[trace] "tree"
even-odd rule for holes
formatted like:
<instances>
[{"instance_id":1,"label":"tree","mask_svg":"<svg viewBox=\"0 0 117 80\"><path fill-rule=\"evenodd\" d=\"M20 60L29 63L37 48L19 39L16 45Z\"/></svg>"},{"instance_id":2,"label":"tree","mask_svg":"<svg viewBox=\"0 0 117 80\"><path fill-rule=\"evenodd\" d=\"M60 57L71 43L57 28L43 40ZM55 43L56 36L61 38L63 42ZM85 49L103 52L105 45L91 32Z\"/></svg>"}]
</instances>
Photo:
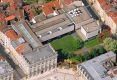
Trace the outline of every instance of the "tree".
<instances>
[{"instance_id":1,"label":"tree","mask_svg":"<svg viewBox=\"0 0 117 80\"><path fill-rule=\"evenodd\" d=\"M109 30L107 29L102 29L104 30L100 33L99 33L97 37L100 42L102 43L105 38L110 37L111 37L111 34Z\"/></svg>"},{"instance_id":2,"label":"tree","mask_svg":"<svg viewBox=\"0 0 117 80\"><path fill-rule=\"evenodd\" d=\"M103 44L104 48L108 51L114 51L114 53L117 49L117 41L112 39L113 38L106 38L103 42Z\"/></svg>"},{"instance_id":3,"label":"tree","mask_svg":"<svg viewBox=\"0 0 117 80\"><path fill-rule=\"evenodd\" d=\"M83 57L80 53L78 54L77 54L75 58L79 61L82 62L83 61Z\"/></svg>"},{"instance_id":4,"label":"tree","mask_svg":"<svg viewBox=\"0 0 117 80\"><path fill-rule=\"evenodd\" d=\"M92 58L98 56L99 54L96 48L92 48L90 54Z\"/></svg>"},{"instance_id":5,"label":"tree","mask_svg":"<svg viewBox=\"0 0 117 80\"><path fill-rule=\"evenodd\" d=\"M72 43L74 47L78 49L81 48L81 44L80 40L74 40L73 43Z\"/></svg>"},{"instance_id":6,"label":"tree","mask_svg":"<svg viewBox=\"0 0 117 80\"><path fill-rule=\"evenodd\" d=\"M83 56L84 60L89 60L90 59L90 55L88 51L86 53L85 51Z\"/></svg>"},{"instance_id":7,"label":"tree","mask_svg":"<svg viewBox=\"0 0 117 80\"><path fill-rule=\"evenodd\" d=\"M74 54L72 53L68 53L67 58L69 59L74 57Z\"/></svg>"},{"instance_id":8,"label":"tree","mask_svg":"<svg viewBox=\"0 0 117 80\"><path fill-rule=\"evenodd\" d=\"M97 49L99 50L99 54L102 54L106 52L103 46L101 46Z\"/></svg>"}]
</instances>

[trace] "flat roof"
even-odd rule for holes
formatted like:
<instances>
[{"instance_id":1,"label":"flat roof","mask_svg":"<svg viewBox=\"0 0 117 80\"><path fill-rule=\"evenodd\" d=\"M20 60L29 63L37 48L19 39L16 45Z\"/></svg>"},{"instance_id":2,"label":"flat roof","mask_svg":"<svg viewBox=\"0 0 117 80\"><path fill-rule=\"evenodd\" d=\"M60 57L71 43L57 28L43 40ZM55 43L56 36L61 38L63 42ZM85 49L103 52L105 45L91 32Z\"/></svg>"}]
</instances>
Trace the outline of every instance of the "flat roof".
<instances>
[{"instance_id":1,"label":"flat roof","mask_svg":"<svg viewBox=\"0 0 117 80\"><path fill-rule=\"evenodd\" d=\"M74 5L69 5L67 6L66 6L63 8L66 13L67 11L67 13L74 22L76 24L77 24L86 20L90 19L91 18L89 14L88 15L88 11L87 13L84 7L85 6L77 6L77 7ZM77 13L76 9L77 11L77 9L81 11L81 14L78 14ZM73 14L71 15L70 13L72 12L77 14L78 15L73 16Z\"/></svg>"},{"instance_id":2,"label":"flat roof","mask_svg":"<svg viewBox=\"0 0 117 80\"><path fill-rule=\"evenodd\" d=\"M45 57L46 58L53 55L56 55L56 53L54 49L49 45L51 44L46 44L48 45L44 45L41 47L29 52L25 52L22 54L27 61L31 64L34 62L37 62Z\"/></svg>"},{"instance_id":3,"label":"flat roof","mask_svg":"<svg viewBox=\"0 0 117 80\"><path fill-rule=\"evenodd\" d=\"M99 30L100 29L100 25L99 27L98 24L96 22L93 22L86 24L82 26L86 32L92 32L96 30Z\"/></svg>"},{"instance_id":4,"label":"flat roof","mask_svg":"<svg viewBox=\"0 0 117 80\"><path fill-rule=\"evenodd\" d=\"M67 25L71 23L70 21L65 14L60 14L60 15L53 17L49 19L43 21L34 25L31 26L37 27L32 30L38 35L51 30L65 25L67 24Z\"/></svg>"},{"instance_id":5,"label":"flat roof","mask_svg":"<svg viewBox=\"0 0 117 80\"><path fill-rule=\"evenodd\" d=\"M2 75L7 75L7 73L12 72L13 72L13 70L9 64L5 61L3 60L4 61L0 61L0 77L2 77Z\"/></svg>"},{"instance_id":6,"label":"flat roof","mask_svg":"<svg viewBox=\"0 0 117 80\"><path fill-rule=\"evenodd\" d=\"M97 57L87 61L80 64L79 66L81 66L82 70L83 68L86 73L91 79L92 80L113 80L111 77L106 74L107 73L107 69L103 66L103 62L104 63L109 59L114 58L112 57L116 57L116 54L114 52L110 51L111 52L108 52Z\"/></svg>"},{"instance_id":7,"label":"flat roof","mask_svg":"<svg viewBox=\"0 0 117 80\"><path fill-rule=\"evenodd\" d=\"M39 47L40 46L42 46L42 43L38 40L36 36L33 32L30 27L32 25L28 24L28 22L24 20L22 20L18 22L14 24L14 25L18 31L19 33L20 34L24 37L27 42L34 48L37 47L37 45L37 43ZM35 43L35 45L32 44ZM28 38L33 38L31 39Z\"/></svg>"}]
</instances>

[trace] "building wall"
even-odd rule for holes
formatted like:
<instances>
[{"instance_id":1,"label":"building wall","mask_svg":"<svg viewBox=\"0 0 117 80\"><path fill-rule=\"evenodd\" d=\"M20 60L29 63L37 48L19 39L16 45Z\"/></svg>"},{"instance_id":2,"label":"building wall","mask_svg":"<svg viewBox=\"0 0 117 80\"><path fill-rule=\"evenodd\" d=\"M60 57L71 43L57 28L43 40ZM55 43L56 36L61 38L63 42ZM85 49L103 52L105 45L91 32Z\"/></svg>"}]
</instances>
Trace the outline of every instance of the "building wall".
<instances>
[{"instance_id":1,"label":"building wall","mask_svg":"<svg viewBox=\"0 0 117 80\"><path fill-rule=\"evenodd\" d=\"M32 64L32 66L30 66L30 74L27 76L30 77L35 76L39 74L41 74L47 71L50 71L56 69L57 65L57 55L52 55L54 56L47 57L43 59L38 62Z\"/></svg>"},{"instance_id":2,"label":"building wall","mask_svg":"<svg viewBox=\"0 0 117 80\"><path fill-rule=\"evenodd\" d=\"M90 80L84 71L80 66L77 66L78 78L80 80Z\"/></svg>"},{"instance_id":3,"label":"building wall","mask_svg":"<svg viewBox=\"0 0 117 80\"><path fill-rule=\"evenodd\" d=\"M20 67L24 72L25 73L27 74L28 70L29 72L28 68L29 70L28 66L28 62L27 64L26 60L23 59L21 55L19 55L10 43L6 43L6 44L5 46L5 40L6 41L4 36L7 36L1 32L0 31L0 36L1 36L3 37L0 37L0 40L4 41L3 43L2 41L3 44L2 45L6 48L4 49L10 51L6 54L10 54L9 55L15 63L16 64L20 66ZM9 38L7 37L6 37L7 39Z\"/></svg>"},{"instance_id":4,"label":"building wall","mask_svg":"<svg viewBox=\"0 0 117 80\"><path fill-rule=\"evenodd\" d=\"M95 36L99 34L97 33L101 31L100 30L97 30L87 33L87 38L90 38Z\"/></svg>"},{"instance_id":5,"label":"building wall","mask_svg":"<svg viewBox=\"0 0 117 80\"><path fill-rule=\"evenodd\" d=\"M64 29L58 30L59 31L46 35L48 36L44 36L38 39L42 42L43 42L53 38L61 35L72 31L74 30L74 25L71 26ZM37 34L37 36L38 36L38 35Z\"/></svg>"},{"instance_id":6,"label":"building wall","mask_svg":"<svg viewBox=\"0 0 117 80\"><path fill-rule=\"evenodd\" d=\"M85 28L81 27L81 31L84 35L87 39L87 32L83 29Z\"/></svg>"},{"instance_id":7,"label":"building wall","mask_svg":"<svg viewBox=\"0 0 117 80\"><path fill-rule=\"evenodd\" d=\"M114 34L116 33L116 24L112 19L112 18L107 15L105 11L101 8L101 6L98 1L99 0L95 0L93 6L96 10L97 12L100 16L102 21L105 21L106 24L110 26L111 30L111 33Z\"/></svg>"}]
</instances>

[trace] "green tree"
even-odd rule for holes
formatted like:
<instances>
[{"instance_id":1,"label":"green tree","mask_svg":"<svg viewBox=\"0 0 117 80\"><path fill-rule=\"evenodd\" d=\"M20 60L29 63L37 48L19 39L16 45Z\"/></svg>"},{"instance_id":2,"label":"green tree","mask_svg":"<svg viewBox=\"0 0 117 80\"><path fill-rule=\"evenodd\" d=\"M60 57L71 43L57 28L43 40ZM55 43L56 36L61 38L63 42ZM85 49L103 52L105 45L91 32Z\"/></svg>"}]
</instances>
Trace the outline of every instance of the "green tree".
<instances>
[{"instance_id":1,"label":"green tree","mask_svg":"<svg viewBox=\"0 0 117 80\"><path fill-rule=\"evenodd\" d=\"M97 37L100 42L103 42L104 39L112 36L111 35L111 34L109 30L107 29L102 29L104 30L100 33L99 33Z\"/></svg>"},{"instance_id":2,"label":"green tree","mask_svg":"<svg viewBox=\"0 0 117 80\"><path fill-rule=\"evenodd\" d=\"M77 59L75 60L79 60L77 61L82 62L83 61L83 57L80 53L78 54L77 54L75 58Z\"/></svg>"},{"instance_id":3,"label":"green tree","mask_svg":"<svg viewBox=\"0 0 117 80\"><path fill-rule=\"evenodd\" d=\"M73 43L72 43L75 48L80 49L81 48L81 44L80 40L74 40Z\"/></svg>"},{"instance_id":4,"label":"green tree","mask_svg":"<svg viewBox=\"0 0 117 80\"><path fill-rule=\"evenodd\" d=\"M113 38L106 38L103 42L103 44L104 48L108 51L114 51L114 53L117 49L117 41L112 39Z\"/></svg>"},{"instance_id":5,"label":"green tree","mask_svg":"<svg viewBox=\"0 0 117 80\"><path fill-rule=\"evenodd\" d=\"M97 49L96 48L92 48L90 54L92 58L98 56L99 54Z\"/></svg>"},{"instance_id":6,"label":"green tree","mask_svg":"<svg viewBox=\"0 0 117 80\"><path fill-rule=\"evenodd\" d=\"M97 49L99 50L99 54L102 54L106 52L103 46L101 46Z\"/></svg>"},{"instance_id":7,"label":"green tree","mask_svg":"<svg viewBox=\"0 0 117 80\"><path fill-rule=\"evenodd\" d=\"M69 59L74 57L74 53L68 53L67 58Z\"/></svg>"},{"instance_id":8,"label":"green tree","mask_svg":"<svg viewBox=\"0 0 117 80\"><path fill-rule=\"evenodd\" d=\"M88 52L84 52L83 58L85 59L83 60L89 60L91 58L89 52L87 51Z\"/></svg>"}]
</instances>

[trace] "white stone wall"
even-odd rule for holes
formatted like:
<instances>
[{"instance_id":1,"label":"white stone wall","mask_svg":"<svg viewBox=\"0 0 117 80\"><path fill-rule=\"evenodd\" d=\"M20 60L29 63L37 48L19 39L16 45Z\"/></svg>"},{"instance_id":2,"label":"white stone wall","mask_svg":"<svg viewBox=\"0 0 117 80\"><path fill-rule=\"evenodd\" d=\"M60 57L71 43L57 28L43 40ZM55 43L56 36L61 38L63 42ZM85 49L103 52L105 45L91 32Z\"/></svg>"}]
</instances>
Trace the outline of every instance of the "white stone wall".
<instances>
[{"instance_id":1,"label":"white stone wall","mask_svg":"<svg viewBox=\"0 0 117 80\"><path fill-rule=\"evenodd\" d=\"M85 28L81 27L81 31L84 35L87 39L87 32L83 29Z\"/></svg>"},{"instance_id":2,"label":"white stone wall","mask_svg":"<svg viewBox=\"0 0 117 80\"><path fill-rule=\"evenodd\" d=\"M20 66L20 67L24 72L25 73L29 73L29 69L28 64L24 58L16 52L16 51L11 44L7 43L5 46L5 42L0 43L3 45L5 49L9 50L11 52L8 53L9 55L16 64ZM7 39L8 37L6 35L1 32L0 33L0 37L1 35L0 40L5 41L5 35Z\"/></svg>"}]
</instances>

